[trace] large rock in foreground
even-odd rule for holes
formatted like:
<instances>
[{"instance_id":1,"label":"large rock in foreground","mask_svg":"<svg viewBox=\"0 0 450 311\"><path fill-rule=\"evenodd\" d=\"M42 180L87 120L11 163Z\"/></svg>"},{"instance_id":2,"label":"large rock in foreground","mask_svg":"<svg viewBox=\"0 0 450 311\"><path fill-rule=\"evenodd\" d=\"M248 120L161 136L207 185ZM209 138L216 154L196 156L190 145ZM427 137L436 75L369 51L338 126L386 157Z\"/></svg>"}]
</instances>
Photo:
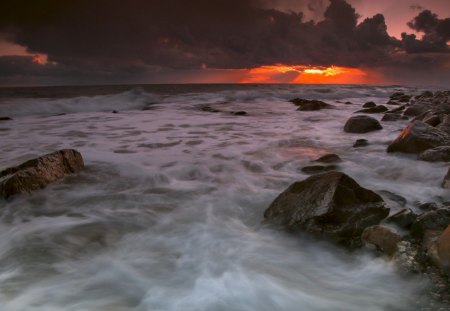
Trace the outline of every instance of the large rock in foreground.
<instances>
[{"instance_id":1,"label":"large rock in foreground","mask_svg":"<svg viewBox=\"0 0 450 311\"><path fill-rule=\"evenodd\" d=\"M265 219L272 223L284 226L289 230L302 230L331 240L345 245L352 246L360 241L361 232L367 227L377 224L389 214L389 210L385 205L383 199L373 191L360 187L357 182L342 172L330 172L310 177L300 182L295 182L276 198L264 214Z\"/></svg>"},{"instance_id":2,"label":"large rock in foreground","mask_svg":"<svg viewBox=\"0 0 450 311\"><path fill-rule=\"evenodd\" d=\"M420 121L414 121L408 125L392 143L388 147L387 152L419 153L425 150L441 146L450 145L450 135L431 126Z\"/></svg>"},{"instance_id":3,"label":"large rock in foreground","mask_svg":"<svg viewBox=\"0 0 450 311\"><path fill-rule=\"evenodd\" d=\"M41 189L51 183L62 179L67 175L79 172L84 168L84 164L82 156L78 151L71 149L66 149L51 153L38 158L30 160L18 166L10 168L0 172L0 197L7 198L20 193L28 193L34 190Z\"/></svg>"},{"instance_id":4,"label":"large rock in foreground","mask_svg":"<svg viewBox=\"0 0 450 311\"><path fill-rule=\"evenodd\" d=\"M367 116L354 116L350 118L349 118L346 123L344 127L344 131L350 133L365 133L373 131L382 129L382 127L378 121L374 118Z\"/></svg>"}]
</instances>

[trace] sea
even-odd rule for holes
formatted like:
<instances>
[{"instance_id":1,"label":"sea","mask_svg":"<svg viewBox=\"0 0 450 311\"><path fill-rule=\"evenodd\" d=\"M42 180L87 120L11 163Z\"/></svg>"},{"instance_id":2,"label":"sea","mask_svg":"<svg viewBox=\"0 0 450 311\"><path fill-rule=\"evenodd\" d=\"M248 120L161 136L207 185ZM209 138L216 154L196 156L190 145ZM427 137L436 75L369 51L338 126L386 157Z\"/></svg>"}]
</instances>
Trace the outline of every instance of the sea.
<instances>
[{"instance_id":1,"label":"sea","mask_svg":"<svg viewBox=\"0 0 450 311\"><path fill-rule=\"evenodd\" d=\"M350 85L160 85L0 88L0 117L11 117L9 121L0 121L0 170L60 149L73 148L82 153L86 167L83 171L31 194L0 201L0 311L317 311L328 310L339 311L414 310L414 303L428 285L422 278L400 274L390 262L365 251L350 252L300 233L293 234L264 222L263 213L277 195L292 183L309 177L300 170L322 155L336 152L342 159L337 169L351 176L362 186L382 194L393 213L403 208L417 209L421 203L450 201L450 194L440 186L449 164L421 162L413 155L386 152L387 145L397 137L408 121L382 122L383 130L362 134L350 134L343 131L344 123L367 101L385 105L394 91L416 95L426 90L419 87ZM289 100L296 97L321 100L335 107L318 111L298 111ZM360 138L368 140L369 146L354 148L353 143ZM379 121L383 114L373 114Z\"/></svg>"}]
</instances>

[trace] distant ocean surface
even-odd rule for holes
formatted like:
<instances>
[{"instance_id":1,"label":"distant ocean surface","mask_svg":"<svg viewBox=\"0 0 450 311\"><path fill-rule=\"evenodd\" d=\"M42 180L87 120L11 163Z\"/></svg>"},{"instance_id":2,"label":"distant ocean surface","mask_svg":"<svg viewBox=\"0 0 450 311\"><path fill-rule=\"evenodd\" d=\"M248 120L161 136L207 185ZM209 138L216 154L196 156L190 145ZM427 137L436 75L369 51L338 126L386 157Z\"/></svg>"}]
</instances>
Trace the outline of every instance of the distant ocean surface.
<instances>
[{"instance_id":1,"label":"distant ocean surface","mask_svg":"<svg viewBox=\"0 0 450 311\"><path fill-rule=\"evenodd\" d=\"M425 284L415 279L401 277L383 260L361 253L350 255L328 244L302 236L295 236L263 223L263 212L277 195L293 182L308 177L300 169L325 153L338 153L343 160L338 169L355 178L363 187L378 191L388 191L407 198L406 207L414 210L419 202L442 202L450 200L448 191L440 188L440 183L448 168L446 164L416 161L415 156L386 153L386 148L408 121L382 122L383 130L364 134L343 133L343 127L347 119L367 101L385 104L392 93L399 91L419 95L424 89L398 86L325 85L143 85L139 86L51 87L47 88L0 88L0 117L11 117L11 121L0 121L0 170L58 149L73 148L81 152L87 165L84 171L32 194L0 203L0 311L7 311L239 311L310 311L410 310L416 295ZM298 111L288 100L295 97L323 100L336 108L317 111ZM369 145L363 148L352 148L358 138L368 139ZM245 111L247 115L234 115L238 111ZM382 114L371 115L380 120Z\"/></svg>"}]
</instances>

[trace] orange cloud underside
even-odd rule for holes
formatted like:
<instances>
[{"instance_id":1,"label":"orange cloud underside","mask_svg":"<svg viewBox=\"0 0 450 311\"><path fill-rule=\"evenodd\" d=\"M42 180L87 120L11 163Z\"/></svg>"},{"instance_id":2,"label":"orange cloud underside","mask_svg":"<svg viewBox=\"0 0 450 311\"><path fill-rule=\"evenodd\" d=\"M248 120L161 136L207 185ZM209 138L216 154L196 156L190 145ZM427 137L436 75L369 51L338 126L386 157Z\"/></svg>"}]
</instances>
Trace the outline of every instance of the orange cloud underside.
<instances>
[{"instance_id":1,"label":"orange cloud underside","mask_svg":"<svg viewBox=\"0 0 450 311\"><path fill-rule=\"evenodd\" d=\"M269 65L271 66L263 66L256 68L249 69L240 81L242 83L287 83L310 84L350 84L381 83L380 79L375 73L362 70L363 69L334 66L327 67L319 66L301 66Z\"/></svg>"}]
</instances>

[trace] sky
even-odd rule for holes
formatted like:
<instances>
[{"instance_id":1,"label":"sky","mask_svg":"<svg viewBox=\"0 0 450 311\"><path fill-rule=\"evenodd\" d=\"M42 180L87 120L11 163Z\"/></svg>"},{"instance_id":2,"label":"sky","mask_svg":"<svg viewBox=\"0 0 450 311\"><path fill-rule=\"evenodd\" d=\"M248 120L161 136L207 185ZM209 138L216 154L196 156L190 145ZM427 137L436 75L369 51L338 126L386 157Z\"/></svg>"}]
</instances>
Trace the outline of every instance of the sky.
<instances>
[{"instance_id":1,"label":"sky","mask_svg":"<svg viewBox=\"0 0 450 311\"><path fill-rule=\"evenodd\" d=\"M450 0L414 1L410 0L130 0L3 0L0 12L0 86L115 84L178 83L325 83L431 85L448 87L450 83Z\"/></svg>"}]
</instances>

